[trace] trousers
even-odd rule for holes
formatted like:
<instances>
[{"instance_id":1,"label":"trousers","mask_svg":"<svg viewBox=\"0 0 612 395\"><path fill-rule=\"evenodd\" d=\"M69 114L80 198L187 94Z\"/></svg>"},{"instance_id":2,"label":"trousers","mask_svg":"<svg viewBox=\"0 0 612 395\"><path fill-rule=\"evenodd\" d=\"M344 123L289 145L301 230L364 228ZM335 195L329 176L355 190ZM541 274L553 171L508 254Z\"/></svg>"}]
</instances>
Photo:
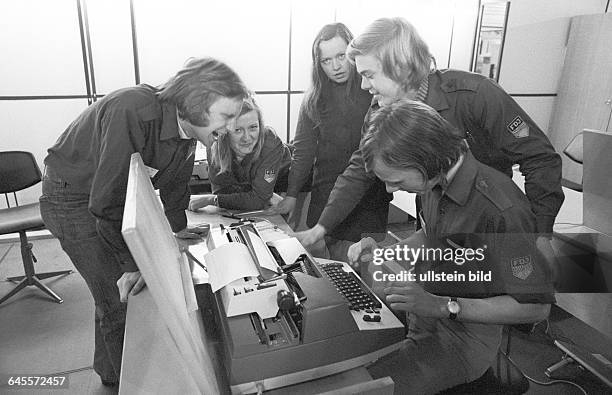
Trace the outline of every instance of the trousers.
<instances>
[{"instance_id":1,"label":"trousers","mask_svg":"<svg viewBox=\"0 0 612 395\"><path fill-rule=\"evenodd\" d=\"M409 333L402 349L379 359L367 368L374 379L390 376L395 384L395 393L399 394L424 395L435 394L443 390L478 379L494 363L501 341L502 325L466 323L445 319L421 318L411 314L411 323Z\"/></svg>"},{"instance_id":2,"label":"trousers","mask_svg":"<svg viewBox=\"0 0 612 395\"><path fill-rule=\"evenodd\" d=\"M88 210L89 195L73 188L59 176L46 169L43 177L42 192L40 199L41 214L46 227L59 241L61 246L85 281L93 298L95 305L95 314L94 319L95 337L93 368L103 381L118 382L120 375L126 312L126 304L120 302L118 288L116 283L122 274L120 263L98 234L96 228L96 220Z\"/></svg>"}]
</instances>

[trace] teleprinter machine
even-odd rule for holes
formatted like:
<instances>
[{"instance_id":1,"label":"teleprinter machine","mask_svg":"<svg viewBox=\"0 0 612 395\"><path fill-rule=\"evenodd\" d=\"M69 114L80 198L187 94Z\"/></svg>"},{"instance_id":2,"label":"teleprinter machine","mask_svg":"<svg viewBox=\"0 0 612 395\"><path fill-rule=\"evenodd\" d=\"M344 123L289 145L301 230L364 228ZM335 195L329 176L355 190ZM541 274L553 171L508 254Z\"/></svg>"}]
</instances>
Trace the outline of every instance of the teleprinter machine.
<instances>
[{"instance_id":1,"label":"teleprinter machine","mask_svg":"<svg viewBox=\"0 0 612 395\"><path fill-rule=\"evenodd\" d=\"M279 237L279 230L266 221L235 224L230 227L212 228L207 241L210 253L205 257L211 280L221 265L228 272L236 264L238 270L248 270L248 275L239 274L239 278L228 277L230 281L215 292L215 308L223 345L223 359L233 393L248 393L280 387L333 374L367 364L397 349L404 338L404 326L393 314L371 291L347 263L319 259L315 260L295 238Z\"/></svg>"}]
</instances>

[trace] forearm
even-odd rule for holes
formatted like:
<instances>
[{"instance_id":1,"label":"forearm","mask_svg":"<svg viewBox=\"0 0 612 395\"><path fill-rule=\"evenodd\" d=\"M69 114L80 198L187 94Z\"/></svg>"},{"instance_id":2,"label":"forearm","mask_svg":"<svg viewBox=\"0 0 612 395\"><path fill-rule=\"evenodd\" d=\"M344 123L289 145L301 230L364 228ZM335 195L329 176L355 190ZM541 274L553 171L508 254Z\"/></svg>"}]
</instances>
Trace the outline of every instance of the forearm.
<instances>
[{"instance_id":1,"label":"forearm","mask_svg":"<svg viewBox=\"0 0 612 395\"><path fill-rule=\"evenodd\" d=\"M328 202L319 219L318 223L328 230L334 229L338 225L346 218L357 205L374 182L366 173L364 167L359 164L351 163L347 168L342 175L339 176L329 197Z\"/></svg>"},{"instance_id":2,"label":"forearm","mask_svg":"<svg viewBox=\"0 0 612 395\"><path fill-rule=\"evenodd\" d=\"M176 232L184 229L187 225L187 220L185 211L188 207L190 199L190 192L188 187L188 183L191 175L192 164L187 164L182 172L175 181L170 185L160 188L160 195L164 208L165 214L173 231Z\"/></svg>"},{"instance_id":3,"label":"forearm","mask_svg":"<svg viewBox=\"0 0 612 395\"><path fill-rule=\"evenodd\" d=\"M543 320L548 317L550 310L550 304L521 304L509 295L503 295L489 298L481 299L458 298L458 302L461 307L461 310L457 317L457 321L466 322L488 324L510 324L531 323ZM448 313L447 304L449 297L438 296L439 318L448 318Z\"/></svg>"},{"instance_id":4,"label":"forearm","mask_svg":"<svg viewBox=\"0 0 612 395\"><path fill-rule=\"evenodd\" d=\"M299 119L293 144L294 148L290 171L288 179L288 185L287 196L296 197L306 181L311 171L314 161L315 155L317 148L317 141L314 124L302 111Z\"/></svg>"},{"instance_id":5,"label":"forearm","mask_svg":"<svg viewBox=\"0 0 612 395\"><path fill-rule=\"evenodd\" d=\"M561 185L561 160L558 154L554 153L543 153L541 157L531 158L520 165L525 178L525 192L531 204L532 210L536 216L536 225L538 233L542 233L551 234L556 216L557 215L564 200L564 195Z\"/></svg>"},{"instance_id":6,"label":"forearm","mask_svg":"<svg viewBox=\"0 0 612 395\"><path fill-rule=\"evenodd\" d=\"M253 191L248 192L243 192L227 194L218 194L218 204L220 208L243 210L262 210L272 196L272 190L267 197L259 195Z\"/></svg>"},{"instance_id":7,"label":"forearm","mask_svg":"<svg viewBox=\"0 0 612 395\"><path fill-rule=\"evenodd\" d=\"M287 196L296 197L298 196L298 194L303 187L307 180L312 168L314 155L310 158L295 158L292 162L288 178Z\"/></svg>"},{"instance_id":8,"label":"forearm","mask_svg":"<svg viewBox=\"0 0 612 395\"><path fill-rule=\"evenodd\" d=\"M120 229L122 224L98 218L96 224L98 234L120 262L122 272L133 272L139 270L134 259L133 258L122 235Z\"/></svg>"}]
</instances>

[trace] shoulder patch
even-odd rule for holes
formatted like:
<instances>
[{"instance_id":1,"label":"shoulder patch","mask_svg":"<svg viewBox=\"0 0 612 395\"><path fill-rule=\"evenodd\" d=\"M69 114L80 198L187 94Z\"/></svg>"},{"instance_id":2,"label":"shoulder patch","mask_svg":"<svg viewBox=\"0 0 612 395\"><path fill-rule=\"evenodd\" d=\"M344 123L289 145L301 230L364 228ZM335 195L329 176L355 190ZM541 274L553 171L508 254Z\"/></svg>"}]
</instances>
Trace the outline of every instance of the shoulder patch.
<instances>
[{"instance_id":1,"label":"shoulder patch","mask_svg":"<svg viewBox=\"0 0 612 395\"><path fill-rule=\"evenodd\" d=\"M520 116L516 116L507 126L507 130L516 138L521 138L529 136L529 126L523 120Z\"/></svg>"},{"instance_id":2,"label":"shoulder patch","mask_svg":"<svg viewBox=\"0 0 612 395\"><path fill-rule=\"evenodd\" d=\"M518 278L524 280L528 278L533 272L533 260L530 254L525 256L510 258L510 264L513 275Z\"/></svg>"},{"instance_id":3,"label":"shoulder patch","mask_svg":"<svg viewBox=\"0 0 612 395\"><path fill-rule=\"evenodd\" d=\"M491 185L484 177L481 176L476 179L475 184L475 188L487 198L492 203L500 210L505 210L512 207L512 203L509 198L498 189L495 185Z\"/></svg>"},{"instance_id":4,"label":"shoulder patch","mask_svg":"<svg viewBox=\"0 0 612 395\"><path fill-rule=\"evenodd\" d=\"M265 172L264 176L264 180L269 183L271 183L275 180L276 176L276 171L273 169L266 169Z\"/></svg>"}]
</instances>

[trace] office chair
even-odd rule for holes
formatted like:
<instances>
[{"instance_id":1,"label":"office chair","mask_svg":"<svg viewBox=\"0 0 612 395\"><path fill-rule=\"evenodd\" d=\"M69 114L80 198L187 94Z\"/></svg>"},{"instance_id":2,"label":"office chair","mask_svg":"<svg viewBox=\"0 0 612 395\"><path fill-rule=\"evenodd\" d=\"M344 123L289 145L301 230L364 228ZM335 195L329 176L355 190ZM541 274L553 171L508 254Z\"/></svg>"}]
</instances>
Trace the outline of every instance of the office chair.
<instances>
[{"instance_id":1,"label":"office chair","mask_svg":"<svg viewBox=\"0 0 612 395\"><path fill-rule=\"evenodd\" d=\"M583 164L583 132L580 132L570 141L563 151L564 154L573 161L581 165ZM562 178L562 184L566 187L577 191L582 192L582 180L579 184Z\"/></svg>"},{"instance_id":2,"label":"office chair","mask_svg":"<svg viewBox=\"0 0 612 395\"><path fill-rule=\"evenodd\" d=\"M24 205L18 205L16 192L41 182L41 173L33 155L29 152L15 151L0 152L0 193L4 193L8 208L0 209L0 234L19 233L22 259L25 275L7 278L7 281L18 282L17 286L0 300L1 304L27 286L36 286L60 304L63 300L39 280L71 273L73 270L67 270L44 273L36 273L33 264L36 260L32 252L33 244L28 242L26 232L44 229L44 224L41 217L38 202ZM13 194L15 202L15 207L10 207L9 194Z\"/></svg>"}]
</instances>

